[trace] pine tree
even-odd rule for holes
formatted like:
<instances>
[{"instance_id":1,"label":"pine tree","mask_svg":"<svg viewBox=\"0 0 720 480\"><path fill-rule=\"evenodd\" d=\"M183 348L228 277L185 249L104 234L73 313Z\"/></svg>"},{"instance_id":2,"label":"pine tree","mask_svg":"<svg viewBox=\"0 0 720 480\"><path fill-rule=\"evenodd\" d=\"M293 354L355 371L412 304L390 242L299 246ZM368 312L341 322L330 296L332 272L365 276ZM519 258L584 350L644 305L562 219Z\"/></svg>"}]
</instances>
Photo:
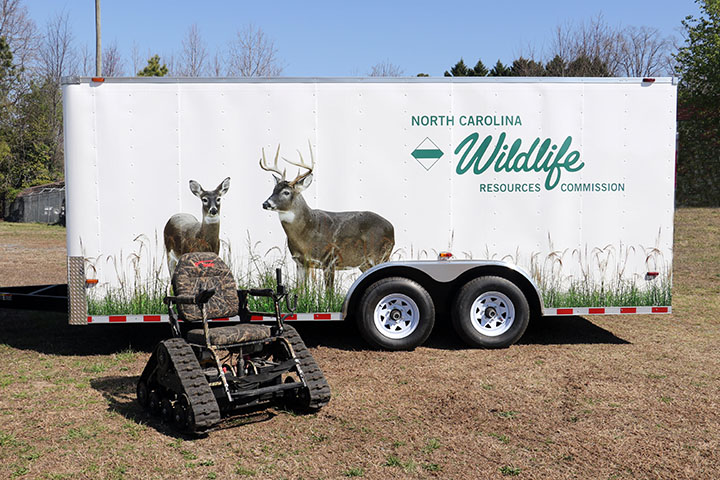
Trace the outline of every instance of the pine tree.
<instances>
[{"instance_id":1,"label":"pine tree","mask_svg":"<svg viewBox=\"0 0 720 480\"><path fill-rule=\"evenodd\" d=\"M511 76L512 74L511 69L506 66L499 60L498 60L494 67L490 71L488 75L489 76L497 77L502 76Z\"/></svg>"},{"instance_id":2,"label":"pine tree","mask_svg":"<svg viewBox=\"0 0 720 480\"><path fill-rule=\"evenodd\" d=\"M459 77L468 76L468 69L464 62L462 58L448 71L444 71L444 76L448 76Z\"/></svg>"},{"instance_id":3,"label":"pine tree","mask_svg":"<svg viewBox=\"0 0 720 480\"><path fill-rule=\"evenodd\" d=\"M479 59L475 66L472 68L471 72L471 76L476 76L483 77L488 75L488 70L480 59Z\"/></svg>"},{"instance_id":4,"label":"pine tree","mask_svg":"<svg viewBox=\"0 0 720 480\"><path fill-rule=\"evenodd\" d=\"M146 67L142 70L136 73L138 76L151 77L162 77L168 74L168 67L164 64L160 65L160 57L156 54L148 59L148 63Z\"/></svg>"}]
</instances>

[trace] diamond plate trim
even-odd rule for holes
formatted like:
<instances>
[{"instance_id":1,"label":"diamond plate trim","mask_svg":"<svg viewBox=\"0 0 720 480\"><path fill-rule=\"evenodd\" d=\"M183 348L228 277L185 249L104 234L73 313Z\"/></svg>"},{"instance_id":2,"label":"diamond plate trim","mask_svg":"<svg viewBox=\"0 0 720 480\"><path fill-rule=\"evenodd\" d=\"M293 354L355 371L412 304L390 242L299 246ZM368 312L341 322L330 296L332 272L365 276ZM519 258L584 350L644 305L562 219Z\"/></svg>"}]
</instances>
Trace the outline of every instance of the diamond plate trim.
<instances>
[{"instance_id":1,"label":"diamond plate trim","mask_svg":"<svg viewBox=\"0 0 720 480\"><path fill-rule=\"evenodd\" d=\"M84 257L68 257L68 293L69 325L87 325L87 306L85 286Z\"/></svg>"}]
</instances>

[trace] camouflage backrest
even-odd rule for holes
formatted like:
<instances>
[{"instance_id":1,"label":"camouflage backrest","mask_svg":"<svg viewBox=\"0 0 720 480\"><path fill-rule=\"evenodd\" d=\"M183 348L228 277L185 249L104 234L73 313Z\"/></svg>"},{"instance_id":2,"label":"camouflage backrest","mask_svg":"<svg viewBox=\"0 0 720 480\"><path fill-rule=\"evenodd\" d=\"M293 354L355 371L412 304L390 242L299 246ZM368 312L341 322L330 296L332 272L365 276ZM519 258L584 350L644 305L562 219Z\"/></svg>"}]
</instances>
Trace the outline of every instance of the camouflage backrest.
<instances>
[{"instance_id":1,"label":"camouflage backrest","mask_svg":"<svg viewBox=\"0 0 720 480\"><path fill-rule=\"evenodd\" d=\"M213 252L196 252L182 255L177 263L172 280L173 291L176 296L187 295L193 296L203 290L214 288L216 292L205 306L208 318L224 318L237 315L239 302L236 286L232 273L225 263ZM203 320L202 313L197 305L189 304L179 304L177 308L179 317L187 321Z\"/></svg>"}]
</instances>

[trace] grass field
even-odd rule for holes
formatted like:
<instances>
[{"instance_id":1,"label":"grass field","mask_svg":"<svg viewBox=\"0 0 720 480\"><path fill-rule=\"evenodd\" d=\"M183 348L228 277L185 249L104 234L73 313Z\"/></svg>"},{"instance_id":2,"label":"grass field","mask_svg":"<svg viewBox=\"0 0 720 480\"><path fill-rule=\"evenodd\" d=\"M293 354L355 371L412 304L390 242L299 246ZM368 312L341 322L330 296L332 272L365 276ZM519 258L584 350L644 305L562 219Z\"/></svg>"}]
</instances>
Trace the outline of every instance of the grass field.
<instances>
[{"instance_id":1,"label":"grass field","mask_svg":"<svg viewBox=\"0 0 720 480\"><path fill-rule=\"evenodd\" d=\"M607 479L712 479L720 467L720 209L681 209L676 212L673 315L653 316L556 317L535 321L518 344L504 350L467 350L441 317L427 345L410 352L369 351L349 325L302 325L298 327L334 391L331 403L317 414L302 417L272 408L240 417L198 440L178 436L141 410L134 399L134 385L154 344L167 335L167 326L121 325L69 327L65 315L0 310L0 478L95 479L173 478L206 479L432 478ZM64 282L64 234L61 229L0 223L0 285Z\"/></svg>"}]
</instances>

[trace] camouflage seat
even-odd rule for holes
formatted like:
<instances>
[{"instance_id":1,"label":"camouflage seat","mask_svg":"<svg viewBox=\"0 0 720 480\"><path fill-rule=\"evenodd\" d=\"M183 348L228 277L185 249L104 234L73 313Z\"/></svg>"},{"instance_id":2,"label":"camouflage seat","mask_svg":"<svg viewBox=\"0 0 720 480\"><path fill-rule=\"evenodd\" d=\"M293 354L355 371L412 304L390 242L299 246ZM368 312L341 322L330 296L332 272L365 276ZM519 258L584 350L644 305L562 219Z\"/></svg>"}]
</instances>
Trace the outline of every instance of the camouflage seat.
<instances>
[{"instance_id":1,"label":"camouflage seat","mask_svg":"<svg viewBox=\"0 0 720 480\"><path fill-rule=\"evenodd\" d=\"M215 293L204 307L208 320L216 318L228 318L238 315L239 305L239 298L235 282L232 273L225 263L216 254L209 252L196 252L183 255L179 259L173 275L172 282L173 291L176 296L194 296L203 290L215 289ZM271 336L271 329L267 325L237 324L220 327L211 327L209 335L210 343L218 346L261 340ZM176 304L178 317L186 322L203 321L203 314L199 307L194 304ZM203 329L193 329L188 332L187 339L190 343L205 344L205 337Z\"/></svg>"},{"instance_id":2,"label":"camouflage seat","mask_svg":"<svg viewBox=\"0 0 720 480\"><path fill-rule=\"evenodd\" d=\"M269 326L250 324L239 324L227 326L210 328L209 333L209 338L212 345L222 346L247 342L263 340L271 336L271 329ZM203 329L192 329L187 334L187 341L190 343L205 344L205 337Z\"/></svg>"}]
</instances>

